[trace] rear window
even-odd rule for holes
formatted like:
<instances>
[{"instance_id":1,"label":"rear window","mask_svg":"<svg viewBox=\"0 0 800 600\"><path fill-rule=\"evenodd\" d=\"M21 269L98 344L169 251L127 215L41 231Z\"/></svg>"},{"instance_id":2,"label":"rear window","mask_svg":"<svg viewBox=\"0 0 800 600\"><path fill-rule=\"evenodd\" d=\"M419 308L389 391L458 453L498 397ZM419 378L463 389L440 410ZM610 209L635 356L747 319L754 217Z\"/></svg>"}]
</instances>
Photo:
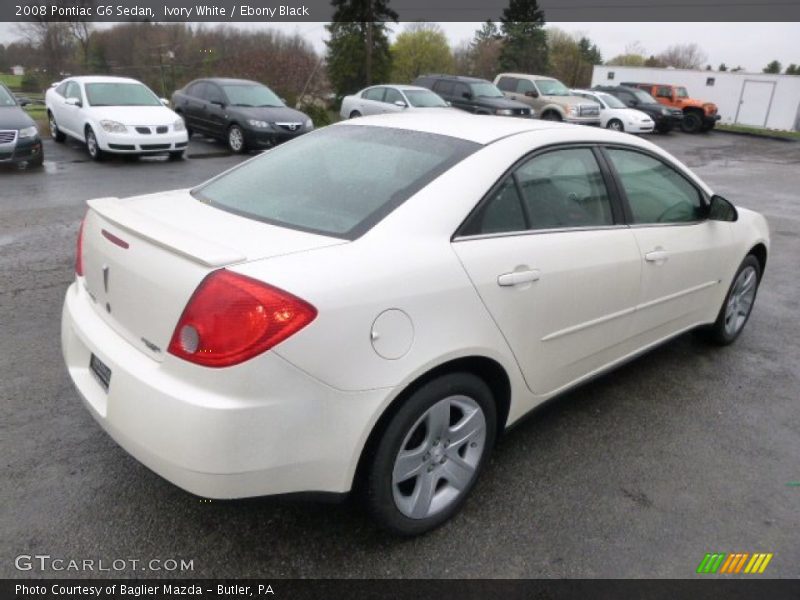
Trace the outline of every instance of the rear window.
<instances>
[{"instance_id":1,"label":"rear window","mask_svg":"<svg viewBox=\"0 0 800 600\"><path fill-rule=\"evenodd\" d=\"M447 136L381 127L346 125L325 128L278 147L195 189L193 193L198 199L223 210L280 226L347 239L359 237L415 193L441 174L480 148L479 144Z\"/></svg>"}]
</instances>

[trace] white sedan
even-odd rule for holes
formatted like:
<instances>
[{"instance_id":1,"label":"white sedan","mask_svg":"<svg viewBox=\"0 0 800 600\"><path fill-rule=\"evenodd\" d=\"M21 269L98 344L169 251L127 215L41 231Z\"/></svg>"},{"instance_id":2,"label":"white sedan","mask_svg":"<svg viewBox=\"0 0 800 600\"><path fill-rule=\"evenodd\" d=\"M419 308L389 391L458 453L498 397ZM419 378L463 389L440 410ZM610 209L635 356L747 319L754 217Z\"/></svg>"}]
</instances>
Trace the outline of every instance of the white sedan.
<instances>
[{"instance_id":1,"label":"white sedan","mask_svg":"<svg viewBox=\"0 0 800 600\"><path fill-rule=\"evenodd\" d=\"M167 101L159 98L147 86L133 79L117 77L82 76L69 78L55 84L46 92L45 101L51 136L57 142L62 142L69 136L85 144L91 158L100 161L109 153L126 154L166 154L175 159L181 158L188 144L188 136L183 119L165 105Z\"/></svg>"},{"instance_id":2,"label":"white sedan","mask_svg":"<svg viewBox=\"0 0 800 600\"><path fill-rule=\"evenodd\" d=\"M601 126L609 129L631 133L649 133L654 131L655 124L652 118L644 112L626 106L623 102L614 96L605 92L589 90L571 90L571 94L593 100L600 105Z\"/></svg>"},{"instance_id":3,"label":"white sedan","mask_svg":"<svg viewBox=\"0 0 800 600\"><path fill-rule=\"evenodd\" d=\"M345 119L417 109L448 108L450 105L436 93L426 88L407 85L380 85L367 88L355 94L344 97L340 108L340 118Z\"/></svg>"},{"instance_id":4,"label":"white sedan","mask_svg":"<svg viewBox=\"0 0 800 600\"><path fill-rule=\"evenodd\" d=\"M91 199L77 242L76 279L66 292L61 329L63 353L70 375L91 414L124 449L161 476L196 495L220 499L311 491L342 494L359 489L377 522L396 533L417 535L442 523L459 510L473 486L498 435L540 403L679 334L699 327L717 344L730 344L740 335L751 312L770 248L767 223L760 214L731 205L667 152L640 138L596 128L501 117L489 120L443 110L348 120L292 140L196 187L138 197Z\"/></svg>"}]
</instances>

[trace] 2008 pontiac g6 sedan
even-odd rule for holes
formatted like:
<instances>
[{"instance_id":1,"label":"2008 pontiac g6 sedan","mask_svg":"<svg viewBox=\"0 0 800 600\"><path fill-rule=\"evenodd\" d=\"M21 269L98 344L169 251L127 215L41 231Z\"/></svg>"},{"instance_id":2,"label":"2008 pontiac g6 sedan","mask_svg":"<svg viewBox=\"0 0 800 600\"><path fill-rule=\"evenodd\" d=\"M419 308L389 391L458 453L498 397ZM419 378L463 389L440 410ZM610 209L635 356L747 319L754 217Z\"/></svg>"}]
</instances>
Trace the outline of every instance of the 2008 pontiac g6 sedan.
<instances>
[{"instance_id":1,"label":"2008 pontiac g6 sedan","mask_svg":"<svg viewBox=\"0 0 800 600\"><path fill-rule=\"evenodd\" d=\"M729 344L739 336L751 312L768 254L769 236L765 218L722 199L678 161L654 145L626 134L549 122L420 112L364 118L327 127L267 152L195 188L124 199L92 199L77 241L76 278L66 293L62 324L63 352L70 375L92 415L123 448L162 477L195 494L218 499L301 492L359 493L380 525L400 534L419 534L444 522L463 506L499 433L545 400L682 332L698 328L714 343Z\"/></svg>"}]
</instances>

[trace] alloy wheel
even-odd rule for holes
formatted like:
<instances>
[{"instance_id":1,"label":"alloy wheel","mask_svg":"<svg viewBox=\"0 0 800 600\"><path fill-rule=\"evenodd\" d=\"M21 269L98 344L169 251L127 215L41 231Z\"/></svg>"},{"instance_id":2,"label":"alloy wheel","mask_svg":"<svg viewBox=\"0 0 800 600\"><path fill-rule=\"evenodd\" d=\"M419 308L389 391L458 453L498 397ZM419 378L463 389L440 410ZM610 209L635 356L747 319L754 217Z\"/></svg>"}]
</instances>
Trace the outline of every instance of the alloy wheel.
<instances>
[{"instance_id":1,"label":"alloy wheel","mask_svg":"<svg viewBox=\"0 0 800 600\"><path fill-rule=\"evenodd\" d=\"M748 266L740 272L735 282L728 299L725 312L725 330L728 335L732 336L738 333L744 325L752 309L756 293L758 276L756 270L753 266Z\"/></svg>"},{"instance_id":2,"label":"alloy wheel","mask_svg":"<svg viewBox=\"0 0 800 600\"><path fill-rule=\"evenodd\" d=\"M392 491L396 507L405 516L414 519L424 519L445 509L456 501L468 487L475 475L486 447L486 418L480 405L472 398L462 395L455 395L444 398L433 405L419 418L406 435L395 459L392 475Z\"/></svg>"},{"instance_id":3,"label":"alloy wheel","mask_svg":"<svg viewBox=\"0 0 800 600\"><path fill-rule=\"evenodd\" d=\"M235 152L241 152L244 144L244 140L243 133L239 127L233 126L229 131L228 139L230 148Z\"/></svg>"}]
</instances>

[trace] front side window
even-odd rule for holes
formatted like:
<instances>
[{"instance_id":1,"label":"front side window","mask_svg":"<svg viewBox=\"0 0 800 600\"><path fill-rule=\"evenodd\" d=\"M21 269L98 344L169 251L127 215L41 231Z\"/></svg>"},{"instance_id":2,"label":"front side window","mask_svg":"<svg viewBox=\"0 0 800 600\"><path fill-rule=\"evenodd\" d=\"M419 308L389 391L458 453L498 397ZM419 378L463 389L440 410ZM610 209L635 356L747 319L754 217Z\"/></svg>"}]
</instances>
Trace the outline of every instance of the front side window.
<instances>
[{"instance_id":1,"label":"front side window","mask_svg":"<svg viewBox=\"0 0 800 600\"><path fill-rule=\"evenodd\" d=\"M600 169L592 151L586 147L550 151L532 158L521 165L498 186L492 194L473 215L462 230L462 235L474 235L531 230L608 226L614 224L611 203Z\"/></svg>"},{"instance_id":2,"label":"front side window","mask_svg":"<svg viewBox=\"0 0 800 600\"><path fill-rule=\"evenodd\" d=\"M557 80L544 79L540 79L535 82L542 94L548 96L569 96L570 94L569 89L564 84Z\"/></svg>"},{"instance_id":3,"label":"front side window","mask_svg":"<svg viewBox=\"0 0 800 600\"><path fill-rule=\"evenodd\" d=\"M206 96L206 100L211 103L222 104L224 103L224 98L222 92L219 87L213 84L209 83L206 88L205 92Z\"/></svg>"},{"instance_id":4,"label":"front side window","mask_svg":"<svg viewBox=\"0 0 800 600\"><path fill-rule=\"evenodd\" d=\"M93 106L160 106L161 102L151 90L142 84L138 83L127 83L106 82L102 83L89 83L85 85L86 92L89 104Z\"/></svg>"},{"instance_id":5,"label":"front side window","mask_svg":"<svg viewBox=\"0 0 800 600\"><path fill-rule=\"evenodd\" d=\"M404 103L405 105L405 101L401 93L397 90L393 88L387 88L384 98L385 103L393 104L398 101Z\"/></svg>"},{"instance_id":6,"label":"front side window","mask_svg":"<svg viewBox=\"0 0 800 600\"><path fill-rule=\"evenodd\" d=\"M82 100L80 89L79 85L75 82L69 82L66 89L66 99L73 99Z\"/></svg>"},{"instance_id":7,"label":"front side window","mask_svg":"<svg viewBox=\"0 0 800 600\"><path fill-rule=\"evenodd\" d=\"M609 108L626 108L625 104L619 99L610 94L604 93L597 93L595 99L599 101Z\"/></svg>"},{"instance_id":8,"label":"front side window","mask_svg":"<svg viewBox=\"0 0 800 600\"><path fill-rule=\"evenodd\" d=\"M699 221L703 218L704 206L701 194L686 178L674 169L658 159L632 150L608 149L607 153L618 174L631 210L634 224L678 223Z\"/></svg>"},{"instance_id":9,"label":"front side window","mask_svg":"<svg viewBox=\"0 0 800 600\"><path fill-rule=\"evenodd\" d=\"M658 97L671 98L672 96L671 89L666 86L662 86L658 88L657 93Z\"/></svg>"},{"instance_id":10,"label":"front side window","mask_svg":"<svg viewBox=\"0 0 800 600\"><path fill-rule=\"evenodd\" d=\"M468 86L462 83L455 83L453 93L456 98L467 98L470 92Z\"/></svg>"},{"instance_id":11,"label":"front side window","mask_svg":"<svg viewBox=\"0 0 800 600\"><path fill-rule=\"evenodd\" d=\"M682 98L688 98L689 96L687 89L684 87L679 87L677 88L676 89L676 93L677 97Z\"/></svg>"},{"instance_id":12,"label":"front side window","mask_svg":"<svg viewBox=\"0 0 800 600\"><path fill-rule=\"evenodd\" d=\"M236 84L222 85L222 90L227 97L230 104L234 106L251 107L283 107L284 105L280 98L268 87L260 85Z\"/></svg>"},{"instance_id":13,"label":"front side window","mask_svg":"<svg viewBox=\"0 0 800 600\"><path fill-rule=\"evenodd\" d=\"M345 125L324 128L277 147L192 191L196 198L215 207L247 217L281 226L347 239L355 239L438 176L482 146L474 143L446 136L382 127Z\"/></svg>"},{"instance_id":14,"label":"front side window","mask_svg":"<svg viewBox=\"0 0 800 600\"><path fill-rule=\"evenodd\" d=\"M642 90L635 90L632 92L635 97L640 103L649 104L653 104L657 102L650 94Z\"/></svg>"},{"instance_id":15,"label":"front side window","mask_svg":"<svg viewBox=\"0 0 800 600\"><path fill-rule=\"evenodd\" d=\"M516 91L521 94L525 94L529 92L535 91L535 87L531 81L526 79L519 79L518 82Z\"/></svg>"}]
</instances>

